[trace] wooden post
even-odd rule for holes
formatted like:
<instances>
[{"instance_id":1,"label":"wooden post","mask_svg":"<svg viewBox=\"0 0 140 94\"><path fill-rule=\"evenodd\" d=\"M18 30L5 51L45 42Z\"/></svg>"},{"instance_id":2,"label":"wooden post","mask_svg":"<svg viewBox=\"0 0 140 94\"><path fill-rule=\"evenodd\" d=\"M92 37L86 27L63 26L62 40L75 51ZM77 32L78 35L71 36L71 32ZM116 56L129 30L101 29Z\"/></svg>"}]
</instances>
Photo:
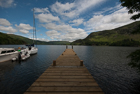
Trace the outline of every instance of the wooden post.
<instances>
[{"instance_id":1,"label":"wooden post","mask_svg":"<svg viewBox=\"0 0 140 94\"><path fill-rule=\"evenodd\" d=\"M80 61L80 66L83 66L83 60Z\"/></svg>"},{"instance_id":2,"label":"wooden post","mask_svg":"<svg viewBox=\"0 0 140 94\"><path fill-rule=\"evenodd\" d=\"M53 66L56 66L56 60L53 60Z\"/></svg>"},{"instance_id":3,"label":"wooden post","mask_svg":"<svg viewBox=\"0 0 140 94\"><path fill-rule=\"evenodd\" d=\"M73 46L72 44L72 48L73 50Z\"/></svg>"},{"instance_id":4,"label":"wooden post","mask_svg":"<svg viewBox=\"0 0 140 94\"><path fill-rule=\"evenodd\" d=\"M67 44L66 46L66 50L68 48Z\"/></svg>"}]
</instances>

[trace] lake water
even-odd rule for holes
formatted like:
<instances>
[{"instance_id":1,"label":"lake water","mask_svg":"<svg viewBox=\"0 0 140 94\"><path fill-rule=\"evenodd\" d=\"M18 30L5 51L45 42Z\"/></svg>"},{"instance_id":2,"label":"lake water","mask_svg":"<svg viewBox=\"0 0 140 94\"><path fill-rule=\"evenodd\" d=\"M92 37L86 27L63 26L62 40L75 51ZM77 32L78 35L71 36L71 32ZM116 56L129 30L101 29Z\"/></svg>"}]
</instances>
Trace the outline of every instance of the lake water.
<instances>
[{"instance_id":1,"label":"lake water","mask_svg":"<svg viewBox=\"0 0 140 94\"><path fill-rule=\"evenodd\" d=\"M140 49L137 47L113 47L93 46L74 46L74 50L77 54L81 60L84 60L84 63L87 68L102 89L105 94L140 94L140 74L138 74L136 69L134 69L127 65L130 60L125 57L137 49ZM34 55L33 55L28 59L26 61L18 62L13 62L9 61L1 63L0 64L0 94L23 94L38 77L52 64L53 60L54 60L65 50L66 46L62 45L38 45L38 54ZM0 47L25 47L22 45L0 45ZM71 48L71 46L68 47Z\"/></svg>"}]
</instances>

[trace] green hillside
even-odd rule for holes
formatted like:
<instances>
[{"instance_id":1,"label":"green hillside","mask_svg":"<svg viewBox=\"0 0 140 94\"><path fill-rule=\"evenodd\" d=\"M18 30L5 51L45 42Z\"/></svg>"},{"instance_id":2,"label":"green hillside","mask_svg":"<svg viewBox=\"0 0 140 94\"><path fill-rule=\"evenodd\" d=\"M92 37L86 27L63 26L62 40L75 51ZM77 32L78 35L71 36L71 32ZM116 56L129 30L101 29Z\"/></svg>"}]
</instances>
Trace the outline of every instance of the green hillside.
<instances>
[{"instance_id":1,"label":"green hillside","mask_svg":"<svg viewBox=\"0 0 140 94\"><path fill-rule=\"evenodd\" d=\"M74 45L104 45L119 46L139 46L140 44L140 21L136 21L136 22L130 24L114 29L110 30L106 30L97 32L94 32L90 34L84 39L77 40L71 43Z\"/></svg>"},{"instance_id":2,"label":"green hillside","mask_svg":"<svg viewBox=\"0 0 140 94\"><path fill-rule=\"evenodd\" d=\"M11 37L10 38L8 34L5 34L0 32L0 44L25 44L26 42L22 40L16 39Z\"/></svg>"},{"instance_id":3,"label":"green hillside","mask_svg":"<svg viewBox=\"0 0 140 94\"><path fill-rule=\"evenodd\" d=\"M8 34L2 33L0 31L0 45L9 44L32 44L33 42L33 40L28 38L17 35L12 34ZM34 42L39 45L69 45L70 43L71 42L63 41L49 41L51 42L39 41L38 40Z\"/></svg>"},{"instance_id":4,"label":"green hillside","mask_svg":"<svg viewBox=\"0 0 140 94\"><path fill-rule=\"evenodd\" d=\"M47 45L70 45L70 42L66 41L51 41L47 42Z\"/></svg>"},{"instance_id":5,"label":"green hillside","mask_svg":"<svg viewBox=\"0 0 140 94\"><path fill-rule=\"evenodd\" d=\"M140 46L140 21L136 21L136 22L130 24L114 29L110 30L106 30L97 32L94 32L90 34L84 39L80 39L75 41L71 43L66 41L52 41L48 42L42 41L35 41L36 44L41 45L70 45L68 44L77 45L95 45L99 46L103 45L118 46ZM28 38L17 35L12 34L8 34L2 33L0 31L0 45L7 44L32 44L32 42L33 40Z\"/></svg>"}]
</instances>

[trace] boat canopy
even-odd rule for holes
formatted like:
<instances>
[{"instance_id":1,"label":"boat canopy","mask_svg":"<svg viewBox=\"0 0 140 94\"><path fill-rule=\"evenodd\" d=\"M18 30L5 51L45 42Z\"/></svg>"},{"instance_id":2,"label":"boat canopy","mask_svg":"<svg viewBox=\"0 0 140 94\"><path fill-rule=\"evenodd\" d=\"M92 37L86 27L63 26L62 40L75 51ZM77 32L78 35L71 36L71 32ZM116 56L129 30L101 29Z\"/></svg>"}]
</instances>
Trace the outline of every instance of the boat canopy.
<instances>
[{"instance_id":1,"label":"boat canopy","mask_svg":"<svg viewBox=\"0 0 140 94\"><path fill-rule=\"evenodd\" d=\"M8 53L13 52L15 52L15 49L13 48L0 48L0 54Z\"/></svg>"},{"instance_id":2,"label":"boat canopy","mask_svg":"<svg viewBox=\"0 0 140 94\"><path fill-rule=\"evenodd\" d=\"M31 45L25 45L28 46L33 46L34 48L34 44L29 44Z\"/></svg>"}]
</instances>

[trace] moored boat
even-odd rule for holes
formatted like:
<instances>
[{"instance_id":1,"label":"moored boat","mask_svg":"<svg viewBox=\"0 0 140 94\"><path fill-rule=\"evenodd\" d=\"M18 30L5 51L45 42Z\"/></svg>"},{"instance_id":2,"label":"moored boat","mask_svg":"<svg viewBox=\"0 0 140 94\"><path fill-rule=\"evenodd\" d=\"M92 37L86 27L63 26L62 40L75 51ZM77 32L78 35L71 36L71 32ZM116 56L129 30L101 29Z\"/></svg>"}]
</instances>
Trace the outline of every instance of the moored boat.
<instances>
[{"instance_id":1,"label":"moored boat","mask_svg":"<svg viewBox=\"0 0 140 94\"><path fill-rule=\"evenodd\" d=\"M25 45L28 46L28 50L30 51L30 55L36 54L38 52L38 48L33 46L35 45L33 44L31 45Z\"/></svg>"},{"instance_id":2,"label":"moored boat","mask_svg":"<svg viewBox=\"0 0 140 94\"><path fill-rule=\"evenodd\" d=\"M21 60L25 60L30 57L30 52L28 48L22 50L20 50L22 51L18 54L21 55Z\"/></svg>"},{"instance_id":3,"label":"moored boat","mask_svg":"<svg viewBox=\"0 0 140 94\"><path fill-rule=\"evenodd\" d=\"M15 57L19 55L17 54L20 52L14 50L16 49L13 48L0 48L0 62L2 62L10 60Z\"/></svg>"},{"instance_id":4,"label":"moored boat","mask_svg":"<svg viewBox=\"0 0 140 94\"><path fill-rule=\"evenodd\" d=\"M36 54L38 52L38 48L34 47L31 47L31 49L29 49L30 53L30 55Z\"/></svg>"},{"instance_id":5,"label":"moored boat","mask_svg":"<svg viewBox=\"0 0 140 94\"><path fill-rule=\"evenodd\" d=\"M31 50L30 52L28 48L22 48L22 50L19 46L18 51L18 55L16 57L12 58L12 61L19 60L25 60L30 57L30 54Z\"/></svg>"}]
</instances>

